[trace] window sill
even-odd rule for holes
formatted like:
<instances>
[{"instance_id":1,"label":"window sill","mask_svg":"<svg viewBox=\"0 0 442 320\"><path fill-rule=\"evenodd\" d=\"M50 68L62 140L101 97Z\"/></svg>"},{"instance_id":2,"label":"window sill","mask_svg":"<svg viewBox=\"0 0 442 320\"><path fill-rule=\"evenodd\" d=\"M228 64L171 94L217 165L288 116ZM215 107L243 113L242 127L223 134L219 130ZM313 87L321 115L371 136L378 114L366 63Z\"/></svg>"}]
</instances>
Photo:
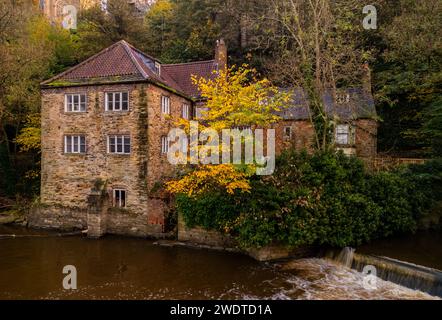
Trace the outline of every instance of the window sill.
<instances>
[{"instance_id":1,"label":"window sill","mask_svg":"<svg viewBox=\"0 0 442 320\"><path fill-rule=\"evenodd\" d=\"M339 148L356 148L356 144L341 144L335 143L335 146Z\"/></svg>"},{"instance_id":2,"label":"window sill","mask_svg":"<svg viewBox=\"0 0 442 320\"><path fill-rule=\"evenodd\" d=\"M127 157L131 156L131 153L123 154L115 153L111 153L107 152L109 153L105 153L110 156L123 157Z\"/></svg>"},{"instance_id":3,"label":"window sill","mask_svg":"<svg viewBox=\"0 0 442 320\"><path fill-rule=\"evenodd\" d=\"M132 110L119 111L115 111L105 110L104 113L104 115L111 115L109 116L116 115L126 115L132 112L130 111Z\"/></svg>"}]
</instances>

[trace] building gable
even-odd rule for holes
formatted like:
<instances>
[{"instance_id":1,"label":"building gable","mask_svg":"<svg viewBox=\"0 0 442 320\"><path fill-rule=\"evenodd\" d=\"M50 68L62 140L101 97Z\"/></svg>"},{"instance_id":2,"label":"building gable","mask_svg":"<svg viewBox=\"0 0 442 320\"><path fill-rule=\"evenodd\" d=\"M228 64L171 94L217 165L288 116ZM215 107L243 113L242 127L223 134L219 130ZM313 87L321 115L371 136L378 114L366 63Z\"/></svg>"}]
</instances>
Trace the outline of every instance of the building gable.
<instances>
[{"instance_id":1,"label":"building gable","mask_svg":"<svg viewBox=\"0 0 442 320\"><path fill-rule=\"evenodd\" d=\"M168 90L184 96L188 98L198 98L199 94L197 87L193 84L191 79L193 75L206 78L213 78L217 65L214 60L177 64L171 64L163 65L156 59L148 55L137 49L125 41L121 40L91 57L79 64L69 69L42 83L42 88L61 87L100 84L135 82L152 82Z\"/></svg>"}]
</instances>

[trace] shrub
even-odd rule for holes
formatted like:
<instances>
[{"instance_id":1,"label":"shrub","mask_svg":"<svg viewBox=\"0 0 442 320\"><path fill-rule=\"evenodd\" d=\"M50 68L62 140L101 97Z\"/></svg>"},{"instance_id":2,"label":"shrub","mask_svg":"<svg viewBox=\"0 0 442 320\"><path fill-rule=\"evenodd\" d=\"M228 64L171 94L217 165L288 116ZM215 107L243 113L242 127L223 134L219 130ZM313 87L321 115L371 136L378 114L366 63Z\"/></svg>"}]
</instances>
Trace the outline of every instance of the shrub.
<instances>
[{"instance_id":1,"label":"shrub","mask_svg":"<svg viewBox=\"0 0 442 320\"><path fill-rule=\"evenodd\" d=\"M255 176L250 179L251 193L242 193L212 192L192 198L183 195L177 196L177 208L183 214L186 224L192 227L197 225L231 234L237 238L243 247L258 247L267 245L275 241L290 246L309 245L313 244L339 246L357 245L379 237L385 237L400 233L413 232L421 215L431 207L432 201L441 196L437 190L441 190L442 178L442 161L430 162L424 165L404 167L393 172L370 173L366 171L362 162L354 157L348 157L340 153L318 153L311 155L305 153L285 152L277 160L274 175L259 177Z\"/></svg>"},{"instance_id":2,"label":"shrub","mask_svg":"<svg viewBox=\"0 0 442 320\"><path fill-rule=\"evenodd\" d=\"M381 208L381 212L380 223L377 232L377 237L386 237L398 233L413 231L416 229L417 223L412 207L410 195L410 182L401 175L395 172L381 172L371 176L368 181L368 192L370 196ZM421 193L417 189L416 194Z\"/></svg>"}]
</instances>

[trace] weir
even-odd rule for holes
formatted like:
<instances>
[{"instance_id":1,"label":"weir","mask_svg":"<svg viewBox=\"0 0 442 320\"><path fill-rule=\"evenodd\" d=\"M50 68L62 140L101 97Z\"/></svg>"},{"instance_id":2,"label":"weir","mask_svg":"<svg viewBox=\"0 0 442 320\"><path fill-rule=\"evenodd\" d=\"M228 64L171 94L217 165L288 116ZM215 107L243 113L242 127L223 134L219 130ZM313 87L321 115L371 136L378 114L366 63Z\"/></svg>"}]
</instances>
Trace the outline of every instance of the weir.
<instances>
[{"instance_id":1,"label":"weir","mask_svg":"<svg viewBox=\"0 0 442 320\"><path fill-rule=\"evenodd\" d=\"M365 255L356 253L354 248L346 247L339 251L335 250L330 250L324 254L324 258L332 260L340 264L358 271L362 272L365 266L371 265L376 268L376 276L383 280L388 281L416 290L428 293L434 296L442 297L442 271L394 259L387 257L371 255Z\"/></svg>"}]
</instances>

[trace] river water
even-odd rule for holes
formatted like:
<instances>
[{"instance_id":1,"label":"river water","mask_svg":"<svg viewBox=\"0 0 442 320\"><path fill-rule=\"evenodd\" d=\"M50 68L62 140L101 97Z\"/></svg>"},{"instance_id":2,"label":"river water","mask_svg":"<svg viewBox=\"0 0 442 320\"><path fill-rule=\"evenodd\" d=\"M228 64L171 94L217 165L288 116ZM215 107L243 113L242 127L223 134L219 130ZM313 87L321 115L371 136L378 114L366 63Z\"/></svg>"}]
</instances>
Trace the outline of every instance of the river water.
<instances>
[{"instance_id":1,"label":"river water","mask_svg":"<svg viewBox=\"0 0 442 320\"><path fill-rule=\"evenodd\" d=\"M376 289L364 289L362 274L323 259L304 259L280 263L259 263L248 257L238 254L180 247L164 247L155 245L149 240L108 236L98 240L92 240L79 236L60 237L55 234L39 232L0 226L0 295L0 299L433 299L430 295L378 279ZM63 276L62 270L65 265L73 265L77 268L78 286L77 290L64 290L62 286ZM19 234L14 238L1 236L6 234Z\"/></svg>"}]
</instances>

